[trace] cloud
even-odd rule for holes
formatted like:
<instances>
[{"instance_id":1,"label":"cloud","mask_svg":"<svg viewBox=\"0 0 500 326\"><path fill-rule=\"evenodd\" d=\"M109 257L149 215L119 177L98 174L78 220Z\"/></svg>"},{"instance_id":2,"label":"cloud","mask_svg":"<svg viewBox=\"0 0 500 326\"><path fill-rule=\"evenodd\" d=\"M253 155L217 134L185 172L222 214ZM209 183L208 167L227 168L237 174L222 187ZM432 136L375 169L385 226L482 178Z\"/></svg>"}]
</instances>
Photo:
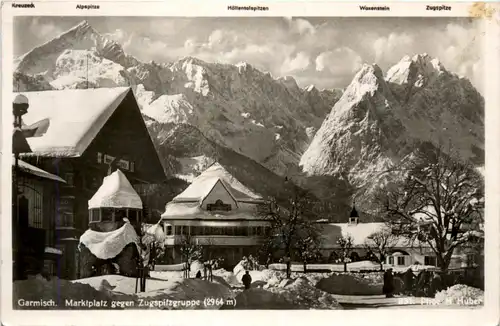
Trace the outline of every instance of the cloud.
<instances>
[{"instance_id":1,"label":"cloud","mask_svg":"<svg viewBox=\"0 0 500 326\"><path fill-rule=\"evenodd\" d=\"M351 76L361 68L363 61L360 55L356 52L350 48L346 47L342 47L331 51L323 52L317 56L315 63L316 63L316 71L322 72L327 71L332 74L337 76L337 78L341 78L346 75L350 75Z\"/></svg>"},{"instance_id":2,"label":"cloud","mask_svg":"<svg viewBox=\"0 0 500 326\"><path fill-rule=\"evenodd\" d=\"M282 73L285 74L293 72L302 70L306 70L309 67L310 63L310 59L309 55L304 52L298 52L295 57L287 57L284 62L281 68Z\"/></svg>"},{"instance_id":3,"label":"cloud","mask_svg":"<svg viewBox=\"0 0 500 326\"><path fill-rule=\"evenodd\" d=\"M375 62L379 64L383 62L391 62L395 63L399 61L404 55L408 54L408 50L412 48L414 44L414 40L412 36L407 33L397 33L393 32L386 37L384 36L379 38L374 41L373 46L375 57Z\"/></svg>"},{"instance_id":4,"label":"cloud","mask_svg":"<svg viewBox=\"0 0 500 326\"><path fill-rule=\"evenodd\" d=\"M237 46L241 46L243 42L244 36L239 36L236 32L232 31L217 29L209 35L207 43L204 44L203 47L216 51L225 52L230 50Z\"/></svg>"},{"instance_id":5,"label":"cloud","mask_svg":"<svg viewBox=\"0 0 500 326\"><path fill-rule=\"evenodd\" d=\"M276 77L291 75L303 86L311 84L327 88L347 86L363 63L376 63L385 71L401 60L402 56L426 52L431 56L439 58L447 69L469 78L477 88L481 89L483 81L482 36L480 26L465 19L434 18L416 19L356 18L287 17L283 18L188 18L106 18L101 19L95 18L90 19L93 27L107 37L121 44L125 51L143 61L171 62L186 56L193 56L209 62L217 62L234 64L244 60L260 70L270 72ZM40 17L21 20L17 24L20 35L29 35L20 42L18 52L27 51L67 30L74 23L65 18ZM81 17L75 17L74 24L80 23Z\"/></svg>"},{"instance_id":6,"label":"cloud","mask_svg":"<svg viewBox=\"0 0 500 326\"><path fill-rule=\"evenodd\" d=\"M435 56L439 58L447 69L460 75L469 78L475 87L481 92L484 86L484 74L483 70L484 64L482 49L483 51L482 43L486 42L481 25L477 24L465 27L457 24L449 23L446 27L438 36L442 41L434 46L436 52Z\"/></svg>"},{"instance_id":7,"label":"cloud","mask_svg":"<svg viewBox=\"0 0 500 326\"><path fill-rule=\"evenodd\" d=\"M314 34L316 33L316 29L308 20L299 18L295 19L294 19L290 17L285 17L285 20L288 24L289 28L292 33L296 33L301 35L310 34Z\"/></svg>"},{"instance_id":8,"label":"cloud","mask_svg":"<svg viewBox=\"0 0 500 326\"><path fill-rule=\"evenodd\" d=\"M36 16L32 21L29 28L30 32L35 36L42 42L46 42L52 38L56 35L63 33L64 31L57 23L51 22L43 22Z\"/></svg>"}]
</instances>

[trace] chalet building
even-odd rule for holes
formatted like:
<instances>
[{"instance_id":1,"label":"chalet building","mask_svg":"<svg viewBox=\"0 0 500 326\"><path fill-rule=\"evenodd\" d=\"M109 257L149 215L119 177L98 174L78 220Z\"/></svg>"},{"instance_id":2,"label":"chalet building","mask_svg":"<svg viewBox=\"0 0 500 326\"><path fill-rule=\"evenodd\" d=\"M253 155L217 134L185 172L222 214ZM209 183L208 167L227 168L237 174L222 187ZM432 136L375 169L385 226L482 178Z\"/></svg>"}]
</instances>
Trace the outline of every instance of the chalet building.
<instances>
[{"instance_id":1,"label":"chalet building","mask_svg":"<svg viewBox=\"0 0 500 326\"><path fill-rule=\"evenodd\" d=\"M341 237L351 236L353 241L353 249L350 256L351 261L358 261L367 255L368 251L366 243L370 235L383 230L387 227L385 223L371 222L363 222L360 218L358 213L354 207L346 223L329 223L326 221L318 221L322 230L322 239L321 250L323 257L331 262L336 260L340 248L337 242ZM385 261L386 267L404 267L416 264L430 266L437 266L437 259L435 253L427 244L416 241L411 243L406 239L401 238L391 247ZM480 258L477 252L466 247L456 248L449 267L450 269L457 268L471 267L477 265Z\"/></svg>"},{"instance_id":2,"label":"chalet building","mask_svg":"<svg viewBox=\"0 0 500 326\"><path fill-rule=\"evenodd\" d=\"M63 251L61 277L73 279L78 277L79 263L78 239L89 226L88 202L101 185L103 178L118 168L123 172L134 187L154 183L162 183L165 179L164 171L145 124L132 90L127 87L114 88L84 89L55 91L27 92L22 93L29 99L30 107L29 112L23 116L23 128L33 130L33 135L27 140L33 152L22 155L23 160L44 170L62 177L67 182L59 187L57 195L55 226L56 245Z\"/></svg>"},{"instance_id":3,"label":"chalet building","mask_svg":"<svg viewBox=\"0 0 500 326\"><path fill-rule=\"evenodd\" d=\"M245 256L252 254L257 255L265 236L270 230L270 223L258 215L258 206L266 203L261 196L253 192L238 181L219 163L215 163L194 179L190 186L168 203L160 221L164 228L166 251L164 264L174 264L183 262L181 248L186 241L193 244L203 246L205 258L209 258L224 257L224 265L233 266Z\"/></svg>"},{"instance_id":4,"label":"chalet building","mask_svg":"<svg viewBox=\"0 0 500 326\"><path fill-rule=\"evenodd\" d=\"M58 190L66 183L62 178L20 160L19 159L17 170L13 168L13 180L17 180L13 186L18 188L17 195L17 204L18 214L13 214L12 234L13 248L13 271L14 279L24 279L31 275L42 273L49 275L55 275L62 252L55 241L55 215Z\"/></svg>"}]
</instances>

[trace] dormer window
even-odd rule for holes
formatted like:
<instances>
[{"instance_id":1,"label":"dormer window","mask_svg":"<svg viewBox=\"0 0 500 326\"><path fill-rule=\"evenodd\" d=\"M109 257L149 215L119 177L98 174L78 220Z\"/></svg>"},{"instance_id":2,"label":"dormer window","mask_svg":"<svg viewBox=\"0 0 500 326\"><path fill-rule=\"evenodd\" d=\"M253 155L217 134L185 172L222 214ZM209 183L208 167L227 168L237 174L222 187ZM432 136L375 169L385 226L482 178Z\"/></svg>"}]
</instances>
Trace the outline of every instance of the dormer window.
<instances>
[{"instance_id":1,"label":"dormer window","mask_svg":"<svg viewBox=\"0 0 500 326\"><path fill-rule=\"evenodd\" d=\"M231 204L224 204L222 200L218 199L217 199L214 204L207 204L207 210L210 211L231 211Z\"/></svg>"}]
</instances>

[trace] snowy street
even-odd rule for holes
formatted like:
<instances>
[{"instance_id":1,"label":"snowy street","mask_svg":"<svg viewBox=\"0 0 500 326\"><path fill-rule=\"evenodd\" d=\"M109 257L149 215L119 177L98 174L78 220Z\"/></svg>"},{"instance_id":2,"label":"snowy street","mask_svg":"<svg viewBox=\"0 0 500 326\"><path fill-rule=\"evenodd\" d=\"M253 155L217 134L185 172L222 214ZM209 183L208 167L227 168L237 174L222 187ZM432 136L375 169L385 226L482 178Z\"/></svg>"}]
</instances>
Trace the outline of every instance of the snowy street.
<instances>
[{"instance_id":1,"label":"snowy street","mask_svg":"<svg viewBox=\"0 0 500 326\"><path fill-rule=\"evenodd\" d=\"M409 308L416 309L439 308L470 308L477 307L476 301L482 302L484 294L481 290L459 285L438 293L435 298L417 298L405 296L386 298L382 293L381 273L377 272L364 275L357 273L292 273L291 278L287 279L284 271L265 269L248 271L252 281L250 290L245 290L241 280L246 271L239 263L232 272L221 269L213 270L213 281L194 278L199 269L193 264L189 278L183 278L183 271L152 271L146 283L146 291L136 293L136 278L119 275L104 275L69 281L57 279L46 280L41 277L14 283L14 304L23 309L18 300L30 301L40 297L47 301L54 300L57 304L55 309L93 308L110 309L209 309L213 310L224 309L303 309L342 310L389 308ZM77 306L68 304L68 300L81 303ZM96 300L105 304L97 305Z\"/></svg>"}]
</instances>

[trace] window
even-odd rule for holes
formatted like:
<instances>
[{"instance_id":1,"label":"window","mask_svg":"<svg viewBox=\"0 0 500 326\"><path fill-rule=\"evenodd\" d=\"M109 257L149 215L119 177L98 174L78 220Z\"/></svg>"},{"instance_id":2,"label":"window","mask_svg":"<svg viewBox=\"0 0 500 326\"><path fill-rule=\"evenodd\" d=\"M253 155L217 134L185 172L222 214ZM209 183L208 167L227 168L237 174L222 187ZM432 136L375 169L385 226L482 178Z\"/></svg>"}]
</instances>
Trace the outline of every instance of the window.
<instances>
[{"instance_id":1,"label":"window","mask_svg":"<svg viewBox=\"0 0 500 326\"><path fill-rule=\"evenodd\" d=\"M476 255L474 253L470 253L466 255L466 261L467 267L473 267L475 265L476 261Z\"/></svg>"},{"instance_id":2,"label":"window","mask_svg":"<svg viewBox=\"0 0 500 326\"><path fill-rule=\"evenodd\" d=\"M255 235L260 236L264 235L263 234L263 228L265 227L257 226L255 231Z\"/></svg>"},{"instance_id":3,"label":"window","mask_svg":"<svg viewBox=\"0 0 500 326\"><path fill-rule=\"evenodd\" d=\"M125 170L129 170L130 168L129 161L125 160L122 159L117 162L117 166L121 169Z\"/></svg>"},{"instance_id":4,"label":"window","mask_svg":"<svg viewBox=\"0 0 500 326\"><path fill-rule=\"evenodd\" d=\"M137 211L132 209L129 209L126 213L126 215L119 218L122 219L125 217L130 221L130 223L134 224L138 222L137 213Z\"/></svg>"},{"instance_id":5,"label":"window","mask_svg":"<svg viewBox=\"0 0 500 326\"><path fill-rule=\"evenodd\" d=\"M101 218L100 217L100 209L91 209L89 212L89 223L91 223L100 222Z\"/></svg>"},{"instance_id":6,"label":"window","mask_svg":"<svg viewBox=\"0 0 500 326\"><path fill-rule=\"evenodd\" d=\"M112 208L101 208L101 222L111 221L115 221L115 210Z\"/></svg>"},{"instance_id":7,"label":"window","mask_svg":"<svg viewBox=\"0 0 500 326\"><path fill-rule=\"evenodd\" d=\"M394 257L393 256L389 256L388 259L388 264L393 265L394 265Z\"/></svg>"},{"instance_id":8,"label":"window","mask_svg":"<svg viewBox=\"0 0 500 326\"><path fill-rule=\"evenodd\" d=\"M102 163L103 161L103 157L102 153L98 152L97 155L97 161L98 163Z\"/></svg>"},{"instance_id":9,"label":"window","mask_svg":"<svg viewBox=\"0 0 500 326\"><path fill-rule=\"evenodd\" d=\"M171 236L173 235L172 231L173 233L173 229L172 225L168 224L165 224L165 233L167 236Z\"/></svg>"},{"instance_id":10,"label":"window","mask_svg":"<svg viewBox=\"0 0 500 326\"><path fill-rule=\"evenodd\" d=\"M67 212L62 212L56 216L56 227L73 227L73 213Z\"/></svg>"},{"instance_id":11,"label":"window","mask_svg":"<svg viewBox=\"0 0 500 326\"><path fill-rule=\"evenodd\" d=\"M397 265L399 265L404 266L405 264L405 257L403 256L398 256L397 259Z\"/></svg>"},{"instance_id":12,"label":"window","mask_svg":"<svg viewBox=\"0 0 500 326\"><path fill-rule=\"evenodd\" d=\"M66 186L71 187L75 186L74 185L74 174L72 173L65 173L64 175L64 179L66 182Z\"/></svg>"},{"instance_id":13,"label":"window","mask_svg":"<svg viewBox=\"0 0 500 326\"><path fill-rule=\"evenodd\" d=\"M134 162L130 162L130 171L133 172L134 172L135 168Z\"/></svg>"},{"instance_id":14,"label":"window","mask_svg":"<svg viewBox=\"0 0 500 326\"><path fill-rule=\"evenodd\" d=\"M196 235L200 235L200 231L198 226L191 226L191 235L198 236Z\"/></svg>"},{"instance_id":15,"label":"window","mask_svg":"<svg viewBox=\"0 0 500 326\"><path fill-rule=\"evenodd\" d=\"M30 183L26 180L22 185L22 195L18 197L18 205L20 222L23 226L27 227L27 226L35 228L44 228L43 223L43 190L38 183Z\"/></svg>"},{"instance_id":16,"label":"window","mask_svg":"<svg viewBox=\"0 0 500 326\"><path fill-rule=\"evenodd\" d=\"M175 235L181 235L182 233L182 226L175 226Z\"/></svg>"},{"instance_id":17,"label":"window","mask_svg":"<svg viewBox=\"0 0 500 326\"><path fill-rule=\"evenodd\" d=\"M432 266L436 266L436 257L434 256L425 256L424 259L424 265Z\"/></svg>"},{"instance_id":18,"label":"window","mask_svg":"<svg viewBox=\"0 0 500 326\"><path fill-rule=\"evenodd\" d=\"M207 210L210 211L231 211L231 205L229 204L224 204L222 200L218 199L217 199L214 204L207 204Z\"/></svg>"},{"instance_id":19,"label":"window","mask_svg":"<svg viewBox=\"0 0 500 326\"><path fill-rule=\"evenodd\" d=\"M115 158L115 157L108 155L104 155L104 161L103 159L104 164L108 164L112 163Z\"/></svg>"},{"instance_id":20,"label":"window","mask_svg":"<svg viewBox=\"0 0 500 326\"><path fill-rule=\"evenodd\" d=\"M225 228L224 231L224 235L229 236L235 235L234 234L234 227L230 226L229 226Z\"/></svg>"}]
</instances>

